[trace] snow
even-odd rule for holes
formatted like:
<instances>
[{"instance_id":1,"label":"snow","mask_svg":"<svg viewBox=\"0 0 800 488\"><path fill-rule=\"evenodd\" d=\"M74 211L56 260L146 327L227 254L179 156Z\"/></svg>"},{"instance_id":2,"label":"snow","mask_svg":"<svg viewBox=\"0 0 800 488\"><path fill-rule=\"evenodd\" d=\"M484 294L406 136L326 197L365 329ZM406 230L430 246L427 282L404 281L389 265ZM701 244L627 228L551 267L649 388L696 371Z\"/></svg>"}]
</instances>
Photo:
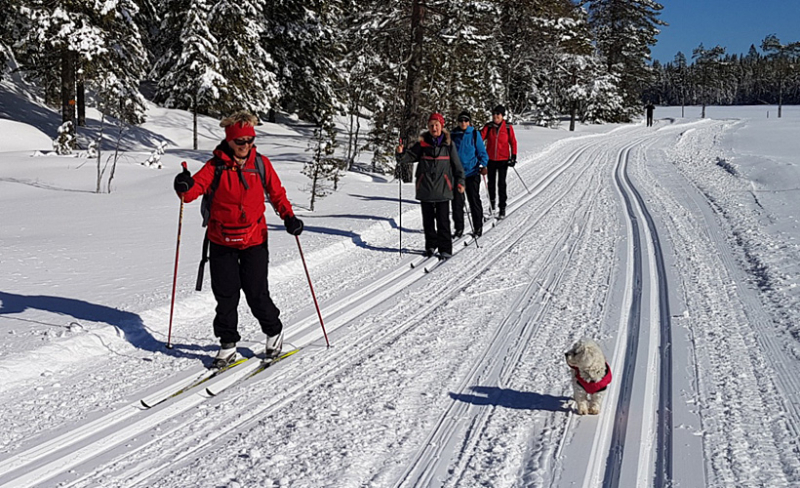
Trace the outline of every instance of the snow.
<instances>
[{"instance_id":1,"label":"snow","mask_svg":"<svg viewBox=\"0 0 800 488\"><path fill-rule=\"evenodd\" d=\"M293 122L258 127L258 150L271 158L306 229L300 239L332 347L326 347L295 240L269 212L270 290L282 313L289 343L302 348L297 354L213 397L187 392L146 411L139 400L204 371L217 345L211 330L214 302L207 276L202 293L194 290L203 232L197 204L184 207L172 340L175 348L166 350L179 209L171 184L184 159L195 172L222 136L217 120L199 118L199 150L191 150L191 114L151 106L144 126L125 134L111 193L96 193L96 160L47 155L59 115L42 107L0 120L0 303L0 391L4 430L0 431L0 486L302 486L710 486L797 486L800 482L800 455L797 442L800 420L799 237L797 208L800 107L785 107L780 120L774 107L707 107L709 119L699 120L700 107L656 108L654 128L643 124L579 126L577 132L520 126L518 170L509 172L509 216L452 258L428 274L409 265L423 246L419 211L411 184L402 185L402 248L400 253L399 184L383 175L351 172L309 213L308 179L301 174L311 130ZM579 417L570 410L571 385L562 353L582 335L599 341L615 373L600 416ZM241 352L250 356L264 337L243 302L240 310ZM7 81L0 89L0 107L31 106ZM160 170L142 165L160 141L168 141ZM96 133L99 115L90 111L89 133ZM104 159L117 134L107 129Z\"/></svg>"}]
</instances>

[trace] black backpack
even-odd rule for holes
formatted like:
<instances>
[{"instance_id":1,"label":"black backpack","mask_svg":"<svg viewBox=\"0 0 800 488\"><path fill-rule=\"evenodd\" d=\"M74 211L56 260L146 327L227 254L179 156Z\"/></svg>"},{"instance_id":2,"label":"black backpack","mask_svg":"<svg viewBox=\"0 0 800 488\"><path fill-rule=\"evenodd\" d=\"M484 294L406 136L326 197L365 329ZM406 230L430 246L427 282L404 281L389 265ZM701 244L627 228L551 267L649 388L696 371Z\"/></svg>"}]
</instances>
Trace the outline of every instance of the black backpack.
<instances>
[{"instance_id":1,"label":"black backpack","mask_svg":"<svg viewBox=\"0 0 800 488\"><path fill-rule=\"evenodd\" d=\"M223 171L230 170L224 161L216 157L212 160L215 167L214 177L208 191L202 197L200 209L203 220L202 226L207 227L210 216L211 205L213 200L213 196L219 185ZM206 231L203 243L202 254L196 284L196 290L201 292L204 273L204 268L208 258L210 242ZM256 152L255 159L256 173L257 171L261 179L264 191L265 199L268 195L266 180L265 167L262 156ZM241 182L247 190L249 187L244 179L243 172L252 172L255 170L243 170L238 172Z\"/></svg>"}]
</instances>

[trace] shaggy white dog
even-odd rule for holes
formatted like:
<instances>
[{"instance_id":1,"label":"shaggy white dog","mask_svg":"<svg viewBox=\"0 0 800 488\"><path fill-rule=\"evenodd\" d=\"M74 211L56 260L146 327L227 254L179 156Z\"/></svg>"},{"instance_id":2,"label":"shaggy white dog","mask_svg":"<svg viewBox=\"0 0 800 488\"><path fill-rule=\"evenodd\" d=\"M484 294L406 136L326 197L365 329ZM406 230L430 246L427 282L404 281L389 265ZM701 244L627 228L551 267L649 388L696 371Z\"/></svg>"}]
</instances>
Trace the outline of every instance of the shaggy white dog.
<instances>
[{"instance_id":1,"label":"shaggy white dog","mask_svg":"<svg viewBox=\"0 0 800 488\"><path fill-rule=\"evenodd\" d=\"M574 344L570 350L565 353L567 363L572 371L573 398L576 405L577 413L581 415L592 414L599 414L605 391L611 380L611 370L601 349L595 342L587 338L583 338Z\"/></svg>"}]
</instances>

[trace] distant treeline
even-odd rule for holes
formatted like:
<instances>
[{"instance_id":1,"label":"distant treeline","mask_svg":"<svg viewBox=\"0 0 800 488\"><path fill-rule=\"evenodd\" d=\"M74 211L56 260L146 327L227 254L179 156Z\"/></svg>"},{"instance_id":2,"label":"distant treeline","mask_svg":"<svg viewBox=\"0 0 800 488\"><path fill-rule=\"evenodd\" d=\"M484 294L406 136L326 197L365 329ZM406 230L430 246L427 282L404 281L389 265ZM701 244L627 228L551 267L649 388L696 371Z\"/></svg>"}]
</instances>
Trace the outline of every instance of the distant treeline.
<instances>
[{"instance_id":1,"label":"distant treeline","mask_svg":"<svg viewBox=\"0 0 800 488\"><path fill-rule=\"evenodd\" d=\"M662 64L657 61L653 63L655 83L643 93L644 100L664 105L701 105L800 104L800 41L782 45L775 35L770 35L762 41L760 51L753 44L746 55L725 54L725 48L718 46L707 50L701 45L693 51L691 65L683 53L679 52L671 63Z\"/></svg>"}]
</instances>

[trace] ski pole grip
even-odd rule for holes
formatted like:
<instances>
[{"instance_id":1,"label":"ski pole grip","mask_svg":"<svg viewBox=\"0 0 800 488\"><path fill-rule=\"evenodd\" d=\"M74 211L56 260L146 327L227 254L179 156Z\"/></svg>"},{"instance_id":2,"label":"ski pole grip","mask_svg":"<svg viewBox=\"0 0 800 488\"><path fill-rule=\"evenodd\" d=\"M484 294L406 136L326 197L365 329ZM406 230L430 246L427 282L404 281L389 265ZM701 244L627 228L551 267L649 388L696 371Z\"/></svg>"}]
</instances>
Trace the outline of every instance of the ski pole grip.
<instances>
[{"instance_id":1,"label":"ski pole grip","mask_svg":"<svg viewBox=\"0 0 800 488\"><path fill-rule=\"evenodd\" d=\"M182 166L184 170L188 170L187 164L184 160L181 164L181 166Z\"/></svg>"}]
</instances>

